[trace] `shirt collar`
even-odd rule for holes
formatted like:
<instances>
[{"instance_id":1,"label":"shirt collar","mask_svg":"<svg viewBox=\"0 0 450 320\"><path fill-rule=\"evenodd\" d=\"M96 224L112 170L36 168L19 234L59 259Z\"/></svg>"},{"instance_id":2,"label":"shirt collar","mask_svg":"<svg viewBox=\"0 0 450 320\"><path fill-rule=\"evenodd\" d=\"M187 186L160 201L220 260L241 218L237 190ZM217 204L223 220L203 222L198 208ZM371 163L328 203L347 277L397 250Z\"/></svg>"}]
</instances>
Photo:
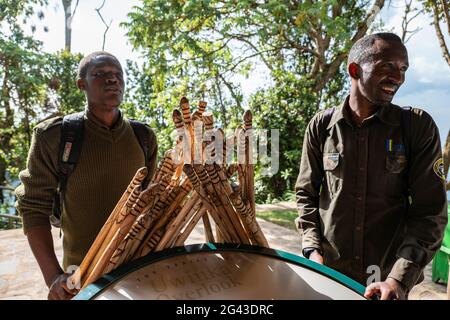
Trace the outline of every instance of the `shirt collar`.
<instances>
[{"instance_id":1,"label":"shirt collar","mask_svg":"<svg viewBox=\"0 0 450 320\"><path fill-rule=\"evenodd\" d=\"M119 109L119 116L117 120L111 128L110 128L99 121L91 111L86 107L85 112L85 118L87 119L89 124L91 124L91 127L95 127L98 129L110 131L116 131L120 129L123 125L123 118L122 113Z\"/></svg>"},{"instance_id":2,"label":"shirt collar","mask_svg":"<svg viewBox=\"0 0 450 320\"><path fill-rule=\"evenodd\" d=\"M350 125L351 123L349 116L347 112L345 112L345 106L348 105L349 96L347 96L345 100L337 107L335 109L329 123L327 127L327 129L329 129L335 125L335 124L343 119L345 119Z\"/></svg>"},{"instance_id":3,"label":"shirt collar","mask_svg":"<svg viewBox=\"0 0 450 320\"><path fill-rule=\"evenodd\" d=\"M390 105L380 107L374 115L374 116L378 117L381 121L389 125L395 126L399 126L401 121L399 112L395 109L393 104L388 104ZM349 124L352 124L351 116L348 109L349 107L349 94L343 102L337 107L336 107L328 126L327 129L329 129L335 125L335 124L343 119Z\"/></svg>"}]
</instances>

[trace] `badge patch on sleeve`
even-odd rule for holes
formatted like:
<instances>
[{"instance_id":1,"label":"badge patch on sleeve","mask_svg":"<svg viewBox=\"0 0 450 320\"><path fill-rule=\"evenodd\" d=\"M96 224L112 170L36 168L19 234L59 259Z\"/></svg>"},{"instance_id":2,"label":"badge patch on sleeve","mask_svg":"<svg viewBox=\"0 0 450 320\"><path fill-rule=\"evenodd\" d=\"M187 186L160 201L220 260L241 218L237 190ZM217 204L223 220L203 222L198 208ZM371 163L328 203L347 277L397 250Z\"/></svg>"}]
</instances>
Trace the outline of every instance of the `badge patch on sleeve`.
<instances>
[{"instance_id":1,"label":"badge patch on sleeve","mask_svg":"<svg viewBox=\"0 0 450 320\"><path fill-rule=\"evenodd\" d=\"M445 180L444 170L444 166L443 159L441 158L434 163L433 168L434 172L442 179Z\"/></svg>"}]
</instances>

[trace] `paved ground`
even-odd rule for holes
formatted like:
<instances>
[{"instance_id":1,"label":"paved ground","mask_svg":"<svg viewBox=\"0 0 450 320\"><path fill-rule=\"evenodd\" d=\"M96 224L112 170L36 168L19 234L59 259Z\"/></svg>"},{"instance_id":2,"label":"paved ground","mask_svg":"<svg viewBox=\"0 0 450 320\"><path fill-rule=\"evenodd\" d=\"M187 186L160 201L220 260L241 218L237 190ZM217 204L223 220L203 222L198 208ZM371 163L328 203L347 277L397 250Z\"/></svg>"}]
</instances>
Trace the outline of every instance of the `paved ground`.
<instances>
[{"instance_id":1,"label":"paved ground","mask_svg":"<svg viewBox=\"0 0 450 320\"><path fill-rule=\"evenodd\" d=\"M34 259L30 250L26 239L21 230L16 230L0 231L0 299L46 299L47 290L38 266ZM271 247L299 255L301 251L299 234L295 231L287 229L266 221L258 219L262 229L268 240ZM426 271L426 280L421 284L415 287L411 293L410 299L446 299L446 286L436 284L430 281L431 275L431 270L429 266ZM204 242L202 227L198 227L188 239L188 243L199 243ZM60 258L62 254L61 243L58 230L53 231L55 245L58 257Z\"/></svg>"}]
</instances>

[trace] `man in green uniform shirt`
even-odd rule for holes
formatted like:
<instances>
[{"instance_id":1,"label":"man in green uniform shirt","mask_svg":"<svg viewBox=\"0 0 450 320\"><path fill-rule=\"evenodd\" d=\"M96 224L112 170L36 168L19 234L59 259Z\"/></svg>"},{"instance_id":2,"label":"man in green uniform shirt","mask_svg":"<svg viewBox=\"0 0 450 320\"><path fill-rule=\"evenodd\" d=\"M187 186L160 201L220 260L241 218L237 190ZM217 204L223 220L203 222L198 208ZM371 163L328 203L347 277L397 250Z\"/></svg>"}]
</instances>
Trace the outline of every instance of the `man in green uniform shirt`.
<instances>
[{"instance_id":1,"label":"man in green uniform shirt","mask_svg":"<svg viewBox=\"0 0 450 320\"><path fill-rule=\"evenodd\" d=\"M17 208L23 219L24 231L27 235L30 246L40 267L49 290L49 299L70 299L76 292L67 287L66 280L69 275L62 270L72 265L78 266L117 202L137 170L148 163L149 175L153 175L156 166L157 146L155 134L148 127L148 145L147 160L129 122L119 110L123 97L124 86L123 71L117 58L106 52L94 52L80 61L78 87L86 93L87 105L84 116L84 136L80 155L75 168L68 180L64 195L64 203L61 218L61 227L63 235L63 269L59 264L55 255L49 219L58 182L59 146L60 142L62 118L55 118L44 121L35 127L27 163L27 168L19 174L22 183L16 190L18 200Z\"/></svg>"},{"instance_id":2,"label":"man in green uniform shirt","mask_svg":"<svg viewBox=\"0 0 450 320\"><path fill-rule=\"evenodd\" d=\"M300 170L296 185L296 193L299 212L299 227L302 231L302 244L304 256L316 262L324 264L341 272L367 286L366 298L379 293L382 299L404 299L414 285L423 279L422 272L440 246L447 219L447 208L443 172L442 154L438 130L432 118L424 111L416 108L404 109L391 103L393 97L404 81L408 65L407 51L399 37L391 33L380 33L367 36L356 42L349 53L348 70L351 80L350 94L341 105L332 112L324 111L317 114L308 125L304 140ZM379 276L375 283L367 284L378 272Z\"/></svg>"}]
</instances>

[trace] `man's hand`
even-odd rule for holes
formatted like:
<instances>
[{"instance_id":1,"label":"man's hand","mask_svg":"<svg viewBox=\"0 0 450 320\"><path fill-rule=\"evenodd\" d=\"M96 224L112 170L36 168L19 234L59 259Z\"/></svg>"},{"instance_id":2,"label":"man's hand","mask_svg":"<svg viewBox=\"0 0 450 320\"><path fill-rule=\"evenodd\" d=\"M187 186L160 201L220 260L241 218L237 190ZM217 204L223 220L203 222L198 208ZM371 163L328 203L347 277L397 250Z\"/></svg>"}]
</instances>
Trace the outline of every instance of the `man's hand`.
<instances>
[{"instance_id":1,"label":"man's hand","mask_svg":"<svg viewBox=\"0 0 450 320\"><path fill-rule=\"evenodd\" d=\"M388 278L383 282L379 282L373 283L367 287L364 296L365 298L369 298L375 294L381 295L381 300L406 300L406 292L401 283L396 280L392 278Z\"/></svg>"},{"instance_id":2,"label":"man's hand","mask_svg":"<svg viewBox=\"0 0 450 320\"><path fill-rule=\"evenodd\" d=\"M311 260L315 262L323 265L323 256L316 250L315 250L310 254L309 259L310 260Z\"/></svg>"},{"instance_id":3,"label":"man's hand","mask_svg":"<svg viewBox=\"0 0 450 320\"><path fill-rule=\"evenodd\" d=\"M78 289L70 289L67 284L68 280L68 278L72 275L67 273L62 273L64 274L59 274L53 281L49 289L48 300L68 300L78 293Z\"/></svg>"}]
</instances>

